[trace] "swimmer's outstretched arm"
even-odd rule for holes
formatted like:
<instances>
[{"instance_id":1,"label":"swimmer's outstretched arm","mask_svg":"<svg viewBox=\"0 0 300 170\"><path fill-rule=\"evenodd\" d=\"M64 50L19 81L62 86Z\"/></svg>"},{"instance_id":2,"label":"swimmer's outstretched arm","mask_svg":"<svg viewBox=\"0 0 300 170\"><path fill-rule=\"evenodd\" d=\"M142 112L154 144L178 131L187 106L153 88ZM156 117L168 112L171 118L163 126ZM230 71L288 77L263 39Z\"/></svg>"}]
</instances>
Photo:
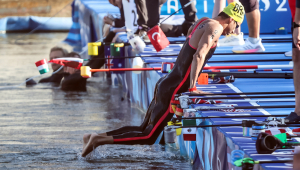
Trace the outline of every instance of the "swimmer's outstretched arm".
<instances>
[{"instance_id":1,"label":"swimmer's outstretched arm","mask_svg":"<svg viewBox=\"0 0 300 170\"><path fill-rule=\"evenodd\" d=\"M200 38L197 49L196 53L194 54L191 68L190 79L190 88L191 88L195 87L197 79L202 68L207 54L211 47L217 42L223 31L223 27L219 24L217 23L211 22L207 24L202 28L204 31L204 32ZM193 36L195 35L194 33Z\"/></svg>"}]
</instances>

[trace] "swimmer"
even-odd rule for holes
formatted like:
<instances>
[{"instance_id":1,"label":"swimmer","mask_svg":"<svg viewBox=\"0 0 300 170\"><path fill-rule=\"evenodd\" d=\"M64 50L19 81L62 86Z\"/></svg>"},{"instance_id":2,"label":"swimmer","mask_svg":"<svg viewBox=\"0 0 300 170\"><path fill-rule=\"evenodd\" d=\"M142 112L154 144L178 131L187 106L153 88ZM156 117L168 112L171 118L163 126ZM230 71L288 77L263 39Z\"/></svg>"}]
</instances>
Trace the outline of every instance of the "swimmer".
<instances>
[{"instance_id":1,"label":"swimmer","mask_svg":"<svg viewBox=\"0 0 300 170\"><path fill-rule=\"evenodd\" d=\"M59 47L54 47L50 50L49 59L51 60L57 58L61 58L67 56L68 52L66 49ZM58 85L61 81L63 77L63 70L62 70L57 73L50 76L51 77L44 78L39 81L39 83L49 83L47 82L58 83ZM51 65L53 72L54 72L60 68L61 66L62 65L52 63Z\"/></svg>"},{"instance_id":2,"label":"swimmer","mask_svg":"<svg viewBox=\"0 0 300 170\"><path fill-rule=\"evenodd\" d=\"M56 58L60 58L65 57L68 53L69 52L65 49L60 47L54 47L50 49L49 59L51 60ZM61 81L63 77L63 70L62 70L57 73L50 76L51 77L44 78L40 80L39 79L39 83L51 83L60 84ZM60 68L61 66L62 65L52 63L51 65L53 72L54 72ZM32 80L28 82L27 81L26 85L34 85L37 83L33 80Z\"/></svg>"},{"instance_id":3,"label":"swimmer","mask_svg":"<svg viewBox=\"0 0 300 170\"><path fill-rule=\"evenodd\" d=\"M81 76L80 75L80 70L75 69L70 67L64 67L64 77L61 84L61 89L67 91L86 91L86 78L84 78ZM81 58L79 54L75 52L71 52L66 56L69 57Z\"/></svg>"},{"instance_id":4,"label":"swimmer","mask_svg":"<svg viewBox=\"0 0 300 170\"><path fill-rule=\"evenodd\" d=\"M84 157L100 145L109 144L126 144L130 145L137 144L145 144L149 145L154 144L157 138L169 121L173 118L174 112L170 107L170 103L174 100L176 94L182 93L188 90L197 93L203 93L195 88L196 81L206 61L211 58L216 48L219 37L223 34L231 34L236 28L240 26L244 18L244 7L238 2L233 2L228 5L218 16L212 19L206 18L202 18L189 28L188 35L189 35L184 43L173 68L170 73L160 79L156 84L154 91L154 97L147 111L143 123L139 126L127 126L119 128L119 129L99 134L85 134L83 137L83 147L82 156Z\"/></svg>"},{"instance_id":5,"label":"swimmer","mask_svg":"<svg viewBox=\"0 0 300 170\"><path fill-rule=\"evenodd\" d=\"M66 66L64 66L64 73L68 73L64 75L71 75L77 72L81 73L80 72L80 70L70 67ZM78 58L82 58L79 56L81 55L76 52L71 52L67 54L66 57Z\"/></svg>"}]
</instances>

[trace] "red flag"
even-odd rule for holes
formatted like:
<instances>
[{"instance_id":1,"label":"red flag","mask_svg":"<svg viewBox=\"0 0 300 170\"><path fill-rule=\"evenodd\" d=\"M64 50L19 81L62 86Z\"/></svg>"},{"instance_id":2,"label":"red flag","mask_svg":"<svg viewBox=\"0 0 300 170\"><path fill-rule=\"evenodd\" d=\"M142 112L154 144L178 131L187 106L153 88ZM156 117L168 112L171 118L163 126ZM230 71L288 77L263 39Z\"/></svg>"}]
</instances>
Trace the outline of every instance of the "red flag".
<instances>
[{"instance_id":1,"label":"red flag","mask_svg":"<svg viewBox=\"0 0 300 170\"><path fill-rule=\"evenodd\" d=\"M59 65L71 67L76 69L80 69L81 65L82 67L83 59L78 58L74 58L68 57L70 58L58 58L50 60L49 63L52 63L59 64Z\"/></svg>"},{"instance_id":2,"label":"red flag","mask_svg":"<svg viewBox=\"0 0 300 170\"><path fill-rule=\"evenodd\" d=\"M156 26L155 26L148 31L147 34L152 44L158 53L160 51L169 45L170 43L169 41L161 29L157 24Z\"/></svg>"}]
</instances>

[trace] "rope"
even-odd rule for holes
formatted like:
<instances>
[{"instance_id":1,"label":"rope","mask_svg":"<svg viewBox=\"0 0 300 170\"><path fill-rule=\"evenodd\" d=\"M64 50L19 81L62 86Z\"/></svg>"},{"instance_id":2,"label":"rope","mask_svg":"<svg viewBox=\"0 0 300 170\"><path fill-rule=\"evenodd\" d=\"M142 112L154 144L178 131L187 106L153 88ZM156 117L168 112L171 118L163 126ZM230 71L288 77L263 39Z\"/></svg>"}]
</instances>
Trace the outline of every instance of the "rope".
<instances>
[{"instance_id":1,"label":"rope","mask_svg":"<svg viewBox=\"0 0 300 170\"><path fill-rule=\"evenodd\" d=\"M14 86L10 86L0 87L0 89L7 89L16 88L23 85L29 81L35 78L40 77L43 75L45 75L49 73L49 72L45 74L42 74L28 78L27 80L19 84ZM52 75L53 75L60 71L64 66L61 66L59 69L52 73Z\"/></svg>"}]
</instances>

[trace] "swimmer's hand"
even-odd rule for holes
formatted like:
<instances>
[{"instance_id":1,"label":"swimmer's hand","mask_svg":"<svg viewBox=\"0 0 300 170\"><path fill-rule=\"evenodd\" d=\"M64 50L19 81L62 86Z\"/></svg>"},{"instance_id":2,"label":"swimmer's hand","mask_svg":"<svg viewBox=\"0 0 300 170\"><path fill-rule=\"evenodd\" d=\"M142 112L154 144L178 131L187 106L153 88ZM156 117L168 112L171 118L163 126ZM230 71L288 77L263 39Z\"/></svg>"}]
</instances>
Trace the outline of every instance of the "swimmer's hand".
<instances>
[{"instance_id":1,"label":"swimmer's hand","mask_svg":"<svg viewBox=\"0 0 300 170\"><path fill-rule=\"evenodd\" d=\"M38 84L32 79L26 82L26 86L32 86ZM26 78L27 81L29 78Z\"/></svg>"},{"instance_id":2,"label":"swimmer's hand","mask_svg":"<svg viewBox=\"0 0 300 170\"><path fill-rule=\"evenodd\" d=\"M194 94L214 94L212 93L199 90L194 90L196 91L192 91L189 93Z\"/></svg>"},{"instance_id":3,"label":"swimmer's hand","mask_svg":"<svg viewBox=\"0 0 300 170\"><path fill-rule=\"evenodd\" d=\"M189 88L189 92L192 94L213 94L211 93L202 91L197 89L195 85L193 88Z\"/></svg>"}]
</instances>

